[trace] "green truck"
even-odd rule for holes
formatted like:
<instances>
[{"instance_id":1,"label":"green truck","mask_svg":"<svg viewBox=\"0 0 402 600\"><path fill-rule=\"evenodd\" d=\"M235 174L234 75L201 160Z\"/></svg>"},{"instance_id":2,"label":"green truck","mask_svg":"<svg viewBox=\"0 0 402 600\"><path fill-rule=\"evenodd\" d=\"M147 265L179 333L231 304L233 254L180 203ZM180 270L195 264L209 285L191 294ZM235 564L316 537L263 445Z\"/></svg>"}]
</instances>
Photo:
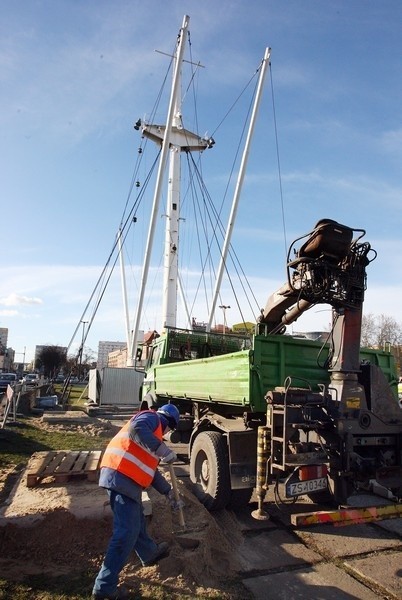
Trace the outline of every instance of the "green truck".
<instances>
[{"instance_id":1,"label":"green truck","mask_svg":"<svg viewBox=\"0 0 402 600\"><path fill-rule=\"evenodd\" d=\"M365 268L369 262L370 246L351 237L351 229L329 220L318 223L302 247L288 263L288 282L271 296L252 336L168 328L150 345L142 396L142 408L151 408L170 401L178 407L182 416L179 429L171 433L170 442L188 444L190 476L197 497L211 510L248 504L255 486L261 499L269 485L281 486L287 500L306 494L318 501L346 502L351 493L369 486L374 480L396 498L402 497L402 411L398 403L396 369L391 353L360 348L361 317L365 283ZM333 309L333 326L326 343L286 335L286 325L317 302L330 303Z\"/></svg>"}]
</instances>

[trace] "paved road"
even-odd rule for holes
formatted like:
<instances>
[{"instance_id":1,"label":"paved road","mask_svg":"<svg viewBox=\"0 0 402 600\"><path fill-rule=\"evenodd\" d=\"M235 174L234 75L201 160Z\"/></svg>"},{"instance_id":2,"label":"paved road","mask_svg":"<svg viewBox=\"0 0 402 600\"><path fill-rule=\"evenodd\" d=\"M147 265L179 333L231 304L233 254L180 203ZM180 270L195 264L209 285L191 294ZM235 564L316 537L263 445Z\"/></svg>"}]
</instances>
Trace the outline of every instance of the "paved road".
<instances>
[{"instance_id":1,"label":"paved road","mask_svg":"<svg viewBox=\"0 0 402 600\"><path fill-rule=\"evenodd\" d=\"M256 600L372 600L377 599L402 600L402 518L384 520L373 523L349 525L341 527L325 524L302 528L296 528L291 525L291 514L310 512L318 508L306 498L299 500L296 504L276 505L271 490L265 507L270 515L269 521L257 521L251 517L251 511L257 507L254 497L247 509L238 512L220 511L214 514L216 521L237 552L241 568L241 577L244 585ZM175 468L177 476L185 480L188 476L188 466L184 450L179 456L183 462ZM375 496L361 496L358 501L361 506L371 506L386 502Z\"/></svg>"}]
</instances>

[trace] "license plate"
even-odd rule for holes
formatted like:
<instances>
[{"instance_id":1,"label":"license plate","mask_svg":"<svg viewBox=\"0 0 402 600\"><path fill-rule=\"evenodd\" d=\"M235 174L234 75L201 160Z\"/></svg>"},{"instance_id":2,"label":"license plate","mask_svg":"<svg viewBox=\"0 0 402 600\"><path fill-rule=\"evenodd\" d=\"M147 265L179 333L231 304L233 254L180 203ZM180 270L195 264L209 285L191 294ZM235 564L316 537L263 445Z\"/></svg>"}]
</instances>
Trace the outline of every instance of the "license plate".
<instances>
[{"instance_id":1,"label":"license plate","mask_svg":"<svg viewBox=\"0 0 402 600\"><path fill-rule=\"evenodd\" d=\"M286 497L292 497L312 493L324 490L328 488L328 482L326 477L322 477L324 478L320 478L290 483L286 486Z\"/></svg>"}]
</instances>

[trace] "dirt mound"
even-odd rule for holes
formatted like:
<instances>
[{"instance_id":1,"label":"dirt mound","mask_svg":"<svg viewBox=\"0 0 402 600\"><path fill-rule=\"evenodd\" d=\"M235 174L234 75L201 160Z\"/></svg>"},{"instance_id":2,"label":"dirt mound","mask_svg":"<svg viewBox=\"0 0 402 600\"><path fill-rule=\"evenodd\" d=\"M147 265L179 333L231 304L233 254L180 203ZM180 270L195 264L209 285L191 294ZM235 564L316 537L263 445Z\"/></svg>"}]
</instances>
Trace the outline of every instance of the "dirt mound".
<instances>
[{"instance_id":1,"label":"dirt mound","mask_svg":"<svg viewBox=\"0 0 402 600\"><path fill-rule=\"evenodd\" d=\"M13 523L0 528L0 555L8 559L8 568L1 571L6 572L8 578L14 580L22 580L26 574L51 572L54 576L59 573L89 568L97 564L99 555L106 546L111 530L111 517L102 520L78 519L66 510L59 508L48 513L26 528ZM15 568L11 565L15 561Z\"/></svg>"},{"instance_id":2,"label":"dirt mound","mask_svg":"<svg viewBox=\"0 0 402 600\"><path fill-rule=\"evenodd\" d=\"M62 412L45 413L41 418L35 420L34 427L50 432L64 432L81 433L93 437L102 437L111 438L120 429L121 424L114 424L110 421L106 419L101 419L88 416L84 411L64 411Z\"/></svg>"},{"instance_id":3,"label":"dirt mound","mask_svg":"<svg viewBox=\"0 0 402 600\"><path fill-rule=\"evenodd\" d=\"M244 589L240 592L234 584L238 567L232 548L213 518L196 499L183 483L179 482L180 492L186 504L184 511L186 526L185 531L179 526L178 514L172 513L166 499L151 489L149 493L152 503L152 516L149 523L149 532L157 542L168 541L171 547L170 554L153 567L143 568L134 553L122 573L121 581L138 594L146 586L162 588L171 598L196 597L245 598ZM0 569L9 580L20 581L31 575L48 573L51 577L86 571L96 573L101 563L111 533L112 523L110 514L96 519L78 518L67 509L46 507L46 502L41 509L40 518L28 521L29 526L22 527L14 521L0 528Z\"/></svg>"},{"instance_id":4,"label":"dirt mound","mask_svg":"<svg viewBox=\"0 0 402 600\"><path fill-rule=\"evenodd\" d=\"M167 540L171 545L171 551L168 557L152 568L142 569L140 575L156 581L163 581L165 585L176 587L179 580L183 589L189 593L195 593L197 587L208 588L219 588L226 582L233 581L239 568L233 550L210 514L182 484L180 490L186 504L184 514L186 526L184 530L180 527L178 515L167 509L165 499L154 492L150 494L153 505L153 517L149 527L150 534L158 541Z\"/></svg>"}]
</instances>

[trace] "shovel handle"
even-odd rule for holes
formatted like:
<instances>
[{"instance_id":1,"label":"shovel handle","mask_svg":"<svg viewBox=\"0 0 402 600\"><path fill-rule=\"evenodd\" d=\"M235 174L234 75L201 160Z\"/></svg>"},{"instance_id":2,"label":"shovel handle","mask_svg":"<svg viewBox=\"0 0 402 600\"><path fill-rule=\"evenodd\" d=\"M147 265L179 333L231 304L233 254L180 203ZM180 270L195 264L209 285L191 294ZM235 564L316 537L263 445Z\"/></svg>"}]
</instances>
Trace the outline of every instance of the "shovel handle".
<instances>
[{"instance_id":1,"label":"shovel handle","mask_svg":"<svg viewBox=\"0 0 402 600\"><path fill-rule=\"evenodd\" d=\"M169 463L170 476L173 490L175 499L177 503L178 503L180 499L179 494L176 477L173 465ZM179 522L181 527L185 528L185 524L184 515L182 507L179 507Z\"/></svg>"}]
</instances>

